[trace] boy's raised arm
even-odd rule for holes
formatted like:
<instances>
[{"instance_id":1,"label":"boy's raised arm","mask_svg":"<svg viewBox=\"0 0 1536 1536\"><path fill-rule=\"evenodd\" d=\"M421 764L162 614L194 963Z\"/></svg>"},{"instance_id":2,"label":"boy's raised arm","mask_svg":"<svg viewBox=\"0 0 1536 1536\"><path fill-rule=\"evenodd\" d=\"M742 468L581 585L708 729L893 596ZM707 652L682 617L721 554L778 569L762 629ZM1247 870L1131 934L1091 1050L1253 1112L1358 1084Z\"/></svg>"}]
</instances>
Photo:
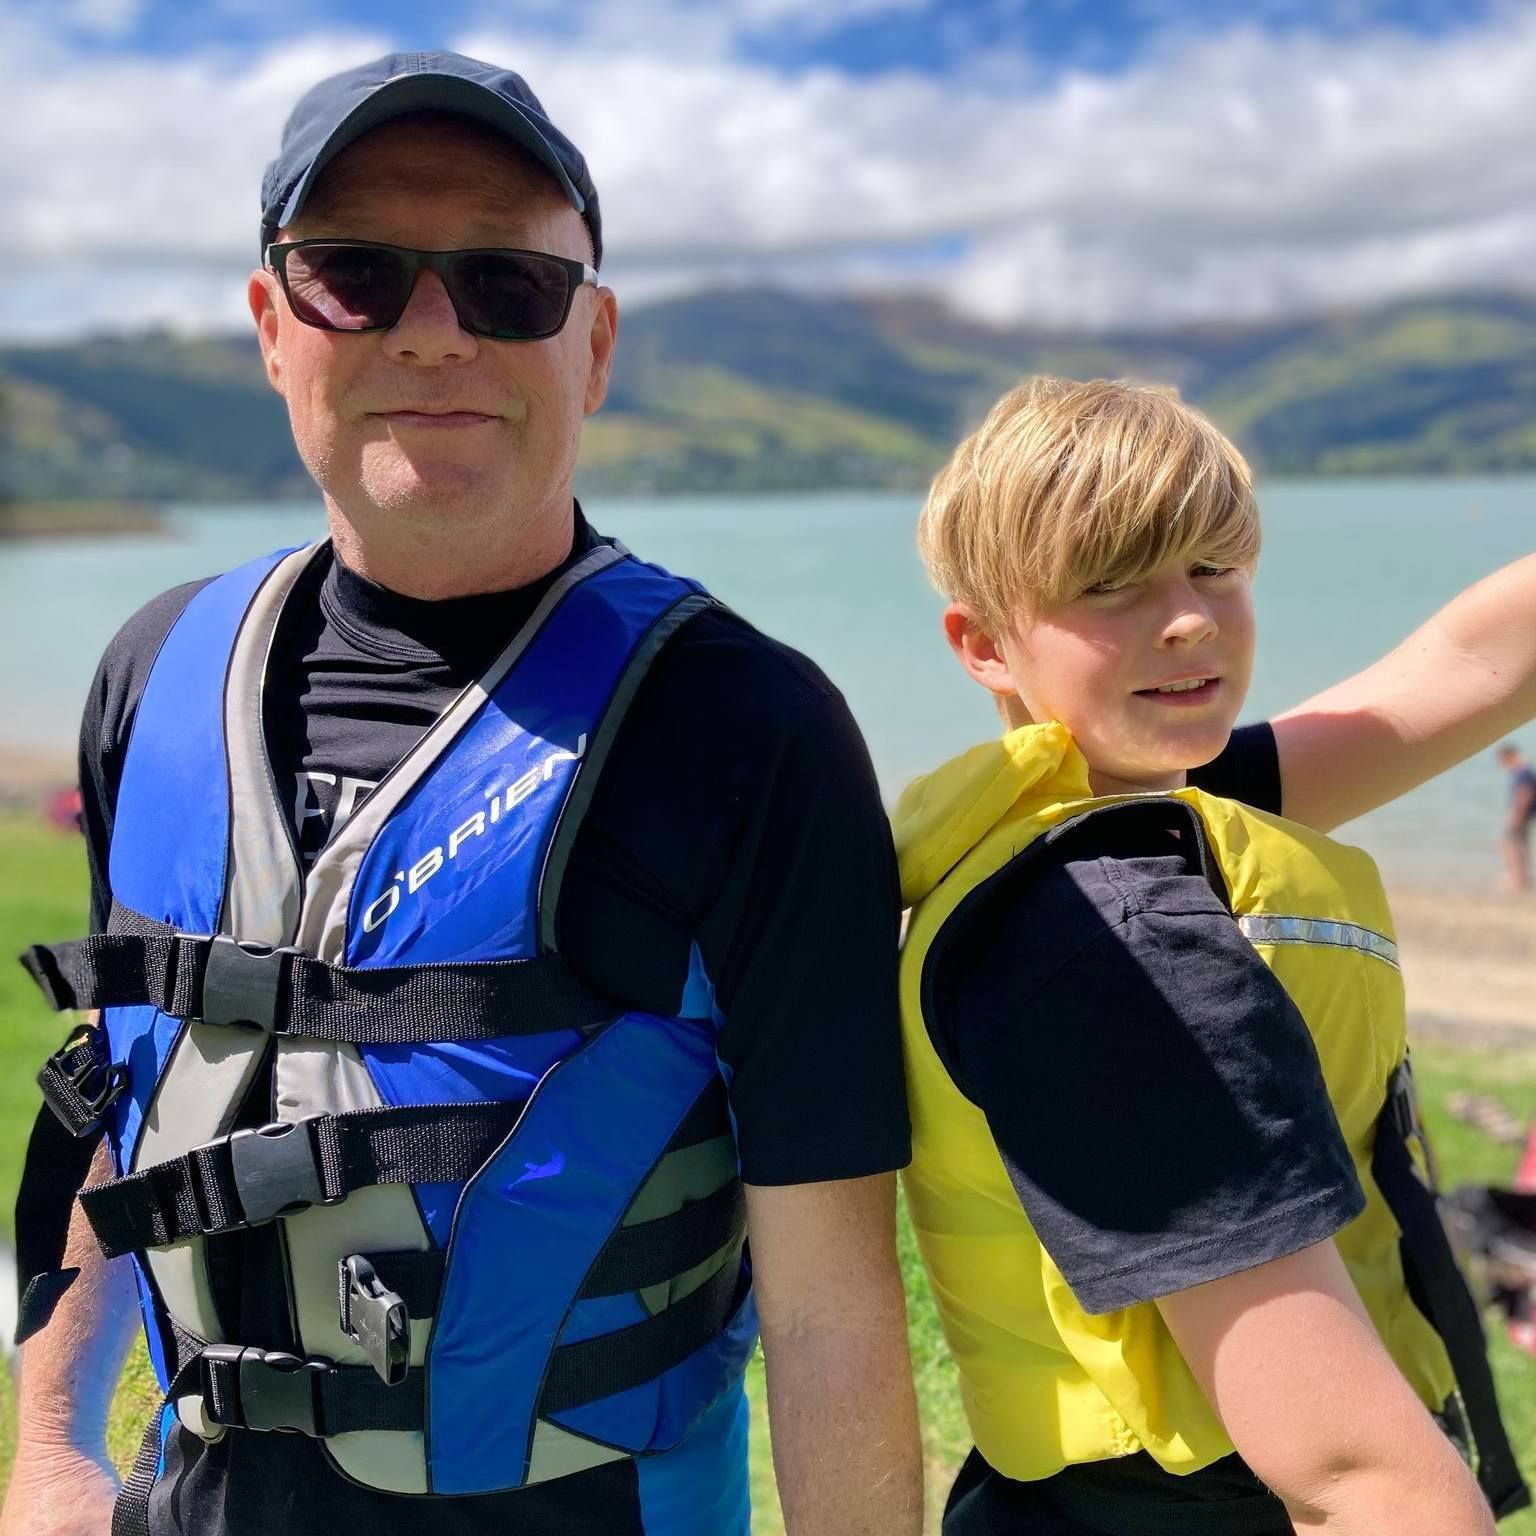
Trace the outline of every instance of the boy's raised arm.
<instances>
[{"instance_id":1,"label":"boy's raised arm","mask_svg":"<svg viewBox=\"0 0 1536 1536\"><path fill-rule=\"evenodd\" d=\"M1326 832L1397 797L1478 752L1536 715L1536 554L1514 562L1465 590L1379 661L1274 719L1285 816Z\"/></svg>"},{"instance_id":2,"label":"boy's raised arm","mask_svg":"<svg viewBox=\"0 0 1536 1536\"><path fill-rule=\"evenodd\" d=\"M1494 1520L1471 1474L1386 1353L1331 1239L1284 1258L1162 1298L1156 1303L1181 1353L1247 1465L1281 1498L1297 1532L1325 1531L1343 1536L1495 1536Z\"/></svg>"}]
</instances>

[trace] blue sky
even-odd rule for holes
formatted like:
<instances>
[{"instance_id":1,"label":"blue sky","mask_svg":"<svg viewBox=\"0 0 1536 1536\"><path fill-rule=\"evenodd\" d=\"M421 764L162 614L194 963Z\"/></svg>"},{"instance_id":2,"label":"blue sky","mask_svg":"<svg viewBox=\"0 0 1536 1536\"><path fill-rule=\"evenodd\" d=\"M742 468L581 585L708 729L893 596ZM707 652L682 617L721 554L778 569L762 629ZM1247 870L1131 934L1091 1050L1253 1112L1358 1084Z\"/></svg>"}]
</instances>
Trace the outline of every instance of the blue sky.
<instances>
[{"instance_id":1,"label":"blue sky","mask_svg":"<svg viewBox=\"0 0 1536 1536\"><path fill-rule=\"evenodd\" d=\"M983 50L1001 48L1028 53L1046 80L1067 69L1115 73L1175 39L1219 33L1242 23L1278 36L1304 32L1339 38L1385 28L1431 37L1479 26L1493 10L1492 0L1258 0L1243 5L1224 0L897 0L889 5L747 6L738 10L735 45L740 57L793 74L820 67L864 76L898 68L941 76ZM292 34L300 15L308 26L387 31L401 48L431 48L452 32L508 22L556 38L588 34L602 6L542 1L494 6L474 0L439 0L428 8L416 0L311 0L300 9L286 0L146 0L85 0L22 0L21 9L50 17L84 49L140 51L164 58L211 47L254 48ZM669 9L696 12L701 20L732 9L716 0L689 0Z\"/></svg>"},{"instance_id":2,"label":"blue sky","mask_svg":"<svg viewBox=\"0 0 1536 1536\"><path fill-rule=\"evenodd\" d=\"M603 197L613 280L626 303L719 282L764 281L861 289L926 289L990 322L1079 327L1279 315L1461 287L1529 287L1536 254L1536 0L659 0L438 0L0 0L0 95L11 104L0 169L11 217L0 229L0 339L157 322L189 327L239 325L256 185L292 100L321 75L388 50L454 47L521 69L588 155Z\"/></svg>"}]
</instances>

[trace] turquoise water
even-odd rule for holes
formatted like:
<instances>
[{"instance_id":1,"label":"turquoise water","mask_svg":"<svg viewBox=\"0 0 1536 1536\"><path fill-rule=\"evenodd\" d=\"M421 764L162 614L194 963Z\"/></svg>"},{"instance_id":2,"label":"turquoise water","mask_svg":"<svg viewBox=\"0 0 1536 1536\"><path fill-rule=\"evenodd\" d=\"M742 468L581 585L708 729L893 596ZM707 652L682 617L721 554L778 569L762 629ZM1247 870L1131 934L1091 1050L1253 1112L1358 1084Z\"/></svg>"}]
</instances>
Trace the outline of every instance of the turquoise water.
<instances>
[{"instance_id":1,"label":"turquoise water","mask_svg":"<svg viewBox=\"0 0 1536 1536\"><path fill-rule=\"evenodd\" d=\"M888 799L913 775L994 730L989 699L961 676L938 632L939 602L926 583L911 542L917 495L843 495L598 501L587 506L594 522L645 556L698 577L750 619L813 656L842 688L863 728ZM1260 642L1249 718L1281 710L1375 659L1463 586L1536 546L1536 479L1289 482L1264 491L1265 551L1257 585ZM318 507L178 508L164 537L11 545L0 556L0 644L15 659L0 683L0 746L68 749L95 660L118 625L153 593L282 544L306 541L323 528ZM1493 879L1502 785L1486 755L1347 829L1399 877ZM1536 756L1536 729L1525 742Z\"/></svg>"}]
</instances>

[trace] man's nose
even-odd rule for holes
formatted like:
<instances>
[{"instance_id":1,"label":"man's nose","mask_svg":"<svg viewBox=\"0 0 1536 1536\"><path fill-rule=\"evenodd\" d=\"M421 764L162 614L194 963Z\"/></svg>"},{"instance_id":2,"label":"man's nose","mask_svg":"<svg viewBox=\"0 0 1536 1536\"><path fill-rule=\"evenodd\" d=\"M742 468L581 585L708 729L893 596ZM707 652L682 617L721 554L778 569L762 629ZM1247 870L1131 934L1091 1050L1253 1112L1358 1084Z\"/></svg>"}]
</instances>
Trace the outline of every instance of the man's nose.
<instances>
[{"instance_id":1,"label":"man's nose","mask_svg":"<svg viewBox=\"0 0 1536 1536\"><path fill-rule=\"evenodd\" d=\"M385 353L395 360L420 364L437 364L453 360L466 360L474 355L478 346L477 338L462 327L440 275L429 269L419 273L408 302L398 321L384 336Z\"/></svg>"}]
</instances>

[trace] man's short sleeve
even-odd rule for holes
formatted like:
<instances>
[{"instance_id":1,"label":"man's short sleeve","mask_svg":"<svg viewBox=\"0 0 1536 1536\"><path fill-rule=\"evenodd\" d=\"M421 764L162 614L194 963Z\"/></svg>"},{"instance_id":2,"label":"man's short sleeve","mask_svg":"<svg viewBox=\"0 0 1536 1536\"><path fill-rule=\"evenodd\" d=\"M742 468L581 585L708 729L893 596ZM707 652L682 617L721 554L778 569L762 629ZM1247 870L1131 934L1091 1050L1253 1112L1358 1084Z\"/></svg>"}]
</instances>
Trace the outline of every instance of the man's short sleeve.
<instances>
[{"instance_id":1,"label":"man's short sleeve","mask_svg":"<svg viewBox=\"0 0 1536 1536\"><path fill-rule=\"evenodd\" d=\"M722 1017L718 1051L728 1079L743 1178L749 1183L779 1185L863 1176L900 1168L911 1157L897 1005L898 879L889 829L863 742L842 699L831 690L806 700L790 728L783 732L720 899L700 930L699 943Z\"/></svg>"},{"instance_id":2,"label":"man's short sleeve","mask_svg":"<svg viewBox=\"0 0 1536 1536\"><path fill-rule=\"evenodd\" d=\"M1237 928L1203 876L1187 873L1182 857L1077 858L1044 870L990 906L947 954L939 1029L963 1089L985 1112L1018 1196L1042 1242L1086 1310L1097 1313L1148 1301L1288 1255L1330 1237L1363 1209L1364 1197L1332 1109L1313 1042L1295 1005Z\"/></svg>"}]
</instances>

